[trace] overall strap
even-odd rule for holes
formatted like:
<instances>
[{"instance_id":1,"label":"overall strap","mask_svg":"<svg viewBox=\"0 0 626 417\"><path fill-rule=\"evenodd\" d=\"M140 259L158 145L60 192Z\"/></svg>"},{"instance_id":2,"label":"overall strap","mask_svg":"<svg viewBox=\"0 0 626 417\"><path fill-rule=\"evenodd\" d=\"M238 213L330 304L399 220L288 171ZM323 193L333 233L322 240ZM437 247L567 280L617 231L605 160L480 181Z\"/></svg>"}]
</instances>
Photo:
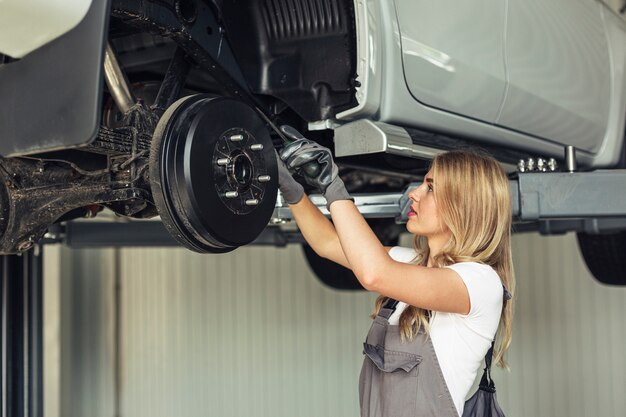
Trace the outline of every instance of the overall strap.
<instances>
[{"instance_id":1,"label":"overall strap","mask_svg":"<svg viewBox=\"0 0 626 417\"><path fill-rule=\"evenodd\" d=\"M492 362L494 346L495 342L495 337L492 342L491 346L485 356L485 365L484 372L479 385L480 389L490 392L496 392L495 384L492 379L490 371Z\"/></svg>"},{"instance_id":2,"label":"overall strap","mask_svg":"<svg viewBox=\"0 0 626 417\"><path fill-rule=\"evenodd\" d=\"M495 392L495 385L491 377L491 373L490 373L493 356L493 353L497 332L492 341L491 346L485 356L485 365L484 372L479 385L481 389L491 392ZM503 290L503 302L506 302L512 299L512 294L508 290L504 284L502 284Z\"/></svg>"},{"instance_id":3,"label":"overall strap","mask_svg":"<svg viewBox=\"0 0 626 417\"><path fill-rule=\"evenodd\" d=\"M383 306L378 314L378 316L380 316L388 320L395 311L399 301L389 298L385 304Z\"/></svg>"}]
</instances>

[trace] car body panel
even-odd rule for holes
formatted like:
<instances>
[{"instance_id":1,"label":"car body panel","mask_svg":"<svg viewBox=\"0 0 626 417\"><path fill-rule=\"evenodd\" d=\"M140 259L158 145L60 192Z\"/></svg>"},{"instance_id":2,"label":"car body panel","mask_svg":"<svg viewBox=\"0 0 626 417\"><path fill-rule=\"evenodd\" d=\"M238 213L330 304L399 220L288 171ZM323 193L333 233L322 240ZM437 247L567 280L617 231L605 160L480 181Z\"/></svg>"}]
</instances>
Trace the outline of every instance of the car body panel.
<instances>
[{"instance_id":1,"label":"car body panel","mask_svg":"<svg viewBox=\"0 0 626 417\"><path fill-rule=\"evenodd\" d=\"M603 146L597 154L616 155L624 154L624 140L620 140L626 130L626 21L607 8L602 8L602 17L605 22L606 35L609 47L609 55L611 62L611 70L610 107L608 117L608 125Z\"/></svg>"},{"instance_id":2,"label":"car body panel","mask_svg":"<svg viewBox=\"0 0 626 417\"><path fill-rule=\"evenodd\" d=\"M357 56L359 67L368 69L365 77L359 73L357 79L361 85L357 90L357 98L363 100L356 108L345 111L337 115L338 122L343 123L360 119L369 119L398 126L419 128L496 145L515 144L517 148L527 152L542 155L559 157L563 155L562 145L459 115L422 104L413 97L408 90L404 78L400 32L394 3L366 0L361 4L365 11L357 16L360 26L367 26L373 30L361 29L357 32L358 52L366 51L367 55ZM580 164L590 164L594 161L591 155L583 151L578 154ZM373 37L372 32L379 36ZM370 34L366 37L361 35Z\"/></svg>"},{"instance_id":3,"label":"car body panel","mask_svg":"<svg viewBox=\"0 0 626 417\"><path fill-rule=\"evenodd\" d=\"M601 5L595 1L546 0L510 0L509 5L506 44L506 54L508 78L507 93L501 115L497 121L499 125L597 153L602 144L607 126L610 97L610 65L607 41L601 16Z\"/></svg>"},{"instance_id":4,"label":"car body panel","mask_svg":"<svg viewBox=\"0 0 626 417\"><path fill-rule=\"evenodd\" d=\"M20 58L66 33L76 26L85 16L93 0L65 0L61 1L39 0L1 0L0 5L0 52L15 58Z\"/></svg>"},{"instance_id":5,"label":"car body panel","mask_svg":"<svg viewBox=\"0 0 626 417\"><path fill-rule=\"evenodd\" d=\"M563 147L569 143L562 136L546 137L478 120L459 113L455 113L426 105L413 97L407 88L402 60L402 43L400 26L396 17L395 2L358 1L367 11L357 16L360 25L371 26L380 38L357 36L358 44L366 44L356 49L360 52L366 50L368 55L357 56L360 67L368 69L366 78L359 75L360 86L359 107L337 114L337 120L341 122L367 118L394 125L429 130L453 136L463 137L472 141L521 150L531 156L563 158ZM607 8L594 0L586 0L593 6L599 6L604 21L603 28L606 34L610 64L607 76L611 86L608 93L611 98L609 113L604 124L604 134L594 137L585 136L568 139L578 146L578 161L583 167L612 167L619 161L624 140L624 120L626 116L626 76L624 69L626 50L626 25L622 19ZM359 29L358 35L368 33L368 29ZM569 126L561 126L566 132Z\"/></svg>"},{"instance_id":6,"label":"car body panel","mask_svg":"<svg viewBox=\"0 0 626 417\"><path fill-rule=\"evenodd\" d=\"M401 34L402 57L407 88L417 100L427 105L488 122L495 122L502 102L506 83L504 60L504 43L506 3L498 0L479 0L472 2L412 0L395 0L398 21Z\"/></svg>"}]
</instances>

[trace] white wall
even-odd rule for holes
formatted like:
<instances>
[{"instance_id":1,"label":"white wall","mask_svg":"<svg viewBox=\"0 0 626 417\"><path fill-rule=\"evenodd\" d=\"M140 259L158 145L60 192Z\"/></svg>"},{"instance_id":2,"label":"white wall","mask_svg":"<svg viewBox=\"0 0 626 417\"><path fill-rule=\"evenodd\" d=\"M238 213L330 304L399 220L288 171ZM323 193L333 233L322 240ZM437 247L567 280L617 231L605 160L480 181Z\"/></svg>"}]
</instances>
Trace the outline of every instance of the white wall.
<instances>
[{"instance_id":1,"label":"white wall","mask_svg":"<svg viewBox=\"0 0 626 417\"><path fill-rule=\"evenodd\" d=\"M120 416L316 416L358 416L357 380L361 362L361 344L367 330L374 296L365 292L345 293L325 288L309 272L298 246L284 249L249 247L224 255L198 255L182 249L63 250L62 295L66 320L62 348L62 402L63 416L110 415L117 409ZM579 257L574 235L555 237L523 235L514 238L515 261L518 277L518 304L513 345L510 352L511 373L495 372L499 400L508 416L622 416L626 414L626 360L626 289L603 287L590 277ZM119 285L119 298L115 297L116 281Z\"/></svg>"}]
</instances>

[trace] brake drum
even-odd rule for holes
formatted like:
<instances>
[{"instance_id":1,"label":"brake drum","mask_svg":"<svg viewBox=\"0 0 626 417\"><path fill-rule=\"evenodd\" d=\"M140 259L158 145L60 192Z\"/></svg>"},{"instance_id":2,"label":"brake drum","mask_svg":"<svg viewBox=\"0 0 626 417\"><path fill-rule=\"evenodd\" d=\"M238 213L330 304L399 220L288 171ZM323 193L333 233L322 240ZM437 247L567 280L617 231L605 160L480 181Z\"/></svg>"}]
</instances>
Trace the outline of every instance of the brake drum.
<instances>
[{"instance_id":1,"label":"brake drum","mask_svg":"<svg viewBox=\"0 0 626 417\"><path fill-rule=\"evenodd\" d=\"M203 253L217 253L230 251L253 241L267 225L275 207L277 192L277 170L275 152L267 127L254 109L240 101L230 98L201 95L193 95L180 99L167 109L156 127L152 142L149 166L152 192L155 204L165 227L176 240L191 250Z\"/></svg>"}]
</instances>

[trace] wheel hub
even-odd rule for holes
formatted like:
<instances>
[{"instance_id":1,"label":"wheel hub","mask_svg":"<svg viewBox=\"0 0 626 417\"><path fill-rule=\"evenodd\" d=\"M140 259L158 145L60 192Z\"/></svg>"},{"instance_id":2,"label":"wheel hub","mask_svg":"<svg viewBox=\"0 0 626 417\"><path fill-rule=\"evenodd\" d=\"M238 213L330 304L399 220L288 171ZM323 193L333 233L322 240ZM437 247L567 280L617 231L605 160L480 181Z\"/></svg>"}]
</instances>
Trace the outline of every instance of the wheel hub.
<instances>
[{"instance_id":1,"label":"wheel hub","mask_svg":"<svg viewBox=\"0 0 626 417\"><path fill-rule=\"evenodd\" d=\"M255 210L259 203L264 198L267 188L273 186L269 184L270 178L266 173L264 152L265 146L257 140L253 133L241 128L233 128L223 133L218 140L213 158L216 176L215 181L216 190L223 204L234 214L248 214Z\"/></svg>"},{"instance_id":2,"label":"wheel hub","mask_svg":"<svg viewBox=\"0 0 626 417\"><path fill-rule=\"evenodd\" d=\"M266 226L274 210L277 192L277 171L275 153L271 139L264 123L254 110L238 100L227 98L215 98L204 95L185 97L172 105L164 114L157 126L153 139L150 158L150 172L153 197L163 223L174 238L187 247L198 252L226 252L253 241Z\"/></svg>"}]
</instances>

